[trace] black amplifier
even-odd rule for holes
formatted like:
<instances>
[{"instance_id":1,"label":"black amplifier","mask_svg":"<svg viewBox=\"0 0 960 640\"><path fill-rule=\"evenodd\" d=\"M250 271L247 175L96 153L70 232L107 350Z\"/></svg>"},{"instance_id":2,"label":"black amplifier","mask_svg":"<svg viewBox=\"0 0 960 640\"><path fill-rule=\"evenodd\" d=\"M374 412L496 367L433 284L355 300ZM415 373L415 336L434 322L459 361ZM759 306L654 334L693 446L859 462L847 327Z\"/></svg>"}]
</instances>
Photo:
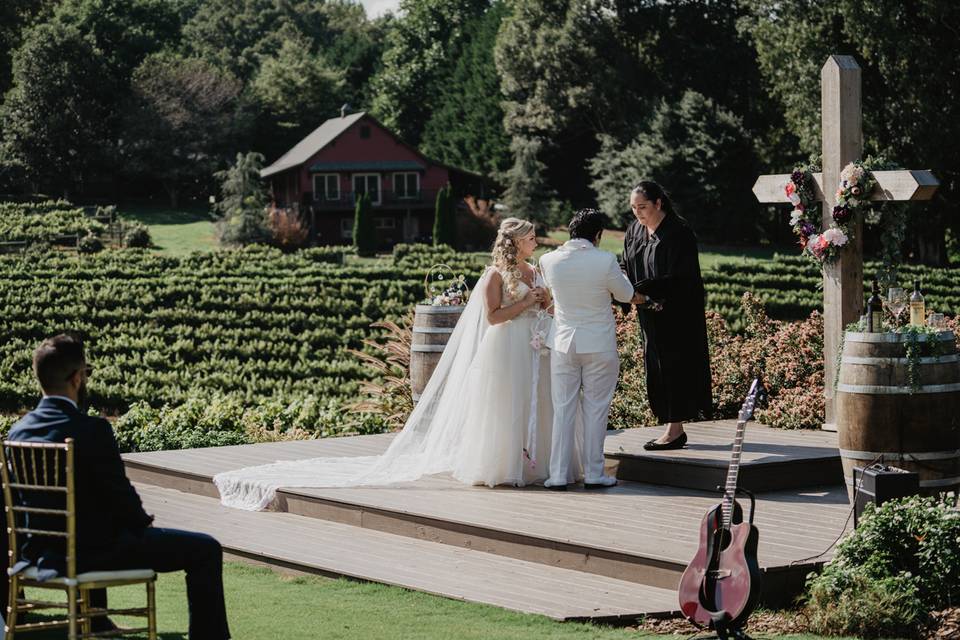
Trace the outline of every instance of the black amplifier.
<instances>
[{"instance_id":1,"label":"black amplifier","mask_svg":"<svg viewBox=\"0 0 960 640\"><path fill-rule=\"evenodd\" d=\"M853 472L853 478L855 498L854 526L856 527L861 516L867 504L872 503L877 507L889 500L919 494L919 477L917 473L878 463L865 468L854 467Z\"/></svg>"}]
</instances>

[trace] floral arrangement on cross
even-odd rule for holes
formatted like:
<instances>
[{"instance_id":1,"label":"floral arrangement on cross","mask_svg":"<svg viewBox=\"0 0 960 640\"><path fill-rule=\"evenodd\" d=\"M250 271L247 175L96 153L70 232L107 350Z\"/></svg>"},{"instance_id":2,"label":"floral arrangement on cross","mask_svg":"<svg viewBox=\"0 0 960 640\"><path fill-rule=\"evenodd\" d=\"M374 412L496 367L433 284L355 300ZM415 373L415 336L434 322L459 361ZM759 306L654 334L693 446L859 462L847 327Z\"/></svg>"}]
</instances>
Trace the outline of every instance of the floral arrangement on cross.
<instances>
[{"instance_id":1,"label":"floral arrangement on cross","mask_svg":"<svg viewBox=\"0 0 960 640\"><path fill-rule=\"evenodd\" d=\"M795 168L784 188L787 197L794 206L790 219L790 224L799 241L802 251L821 264L834 260L852 238L852 222L857 211L869 202L869 195L877 184L870 170L862 162L852 162L841 171L831 225L824 230L810 220L820 217L814 187L813 171L815 167L808 166Z\"/></svg>"}]
</instances>

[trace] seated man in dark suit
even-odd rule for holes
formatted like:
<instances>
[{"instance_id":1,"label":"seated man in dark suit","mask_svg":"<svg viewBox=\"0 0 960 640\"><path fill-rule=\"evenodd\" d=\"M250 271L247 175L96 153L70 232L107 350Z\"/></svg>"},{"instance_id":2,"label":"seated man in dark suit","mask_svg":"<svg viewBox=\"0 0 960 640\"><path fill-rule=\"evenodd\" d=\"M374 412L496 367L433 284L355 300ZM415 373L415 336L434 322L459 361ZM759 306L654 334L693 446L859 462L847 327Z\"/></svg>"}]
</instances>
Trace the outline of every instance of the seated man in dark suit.
<instances>
[{"instance_id":1,"label":"seated man in dark suit","mask_svg":"<svg viewBox=\"0 0 960 640\"><path fill-rule=\"evenodd\" d=\"M144 511L140 497L127 478L111 426L104 418L86 416L80 409L84 404L87 380L92 371L85 358L83 343L78 337L62 334L46 340L34 352L33 367L44 395L36 409L26 415L12 427L9 440L41 442L63 442L68 438L74 439L77 528L77 572L150 568L159 572L185 570L189 608L189 638L196 640L221 640L229 638L222 582L222 548L215 539L207 534L152 527L153 518ZM28 537L21 550L22 558L43 570L63 572L64 548L62 543L47 537ZM106 607L106 591L91 592L91 606ZM95 619L97 627L112 628L110 621L103 617Z\"/></svg>"}]
</instances>

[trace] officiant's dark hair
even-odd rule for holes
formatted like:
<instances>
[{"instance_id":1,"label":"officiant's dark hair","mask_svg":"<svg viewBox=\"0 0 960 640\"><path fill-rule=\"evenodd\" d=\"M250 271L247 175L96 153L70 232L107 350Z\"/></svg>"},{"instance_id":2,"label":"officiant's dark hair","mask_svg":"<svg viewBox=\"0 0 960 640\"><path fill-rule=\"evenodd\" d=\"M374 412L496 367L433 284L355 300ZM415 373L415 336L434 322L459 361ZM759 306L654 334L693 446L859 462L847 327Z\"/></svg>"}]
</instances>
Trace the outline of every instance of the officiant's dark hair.
<instances>
[{"instance_id":1,"label":"officiant's dark hair","mask_svg":"<svg viewBox=\"0 0 960 640\"><path fill-rule=\"evenodd\" d=\"M661 207L664 212L669 215L676 215L676 210L669 193L657 182L644 180L640 182L633 188L632 193L637 193L644 196L649 202L661 201Z\"/></svg>"},{"instance_id":2,"label":"officiant's dark hair","mask_svg":"<svg viewBox=\"0 0 960 640\"><path fill-rule=\"evenodd\" d=\"M594 241L604 228L606 220L605 214L598 210L591 208L580 209L576 212L568 225L569 234L572 239L580 238L585 239L590 241Z\"/></svg>"}]
</instances>

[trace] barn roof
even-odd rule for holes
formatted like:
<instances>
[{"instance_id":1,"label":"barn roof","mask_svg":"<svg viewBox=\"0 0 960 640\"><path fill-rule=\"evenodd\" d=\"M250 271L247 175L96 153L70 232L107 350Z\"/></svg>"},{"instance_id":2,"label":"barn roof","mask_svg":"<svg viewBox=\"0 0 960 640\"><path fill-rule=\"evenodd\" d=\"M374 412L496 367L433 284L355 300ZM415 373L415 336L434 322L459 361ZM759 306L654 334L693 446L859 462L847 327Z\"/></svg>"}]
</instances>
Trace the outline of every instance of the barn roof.
<instances>
[{"instance_id":1,"label":"barn roof","mask_svg":"<svg viewBox=\"0 0 960 640\"><path fill-rule=\"evenodd\" d=\"M301 165L359 120L365 116L365 111L327 120L269 166L261 170L260 176L264 178Z\"/></svg>"}]
</instances>

